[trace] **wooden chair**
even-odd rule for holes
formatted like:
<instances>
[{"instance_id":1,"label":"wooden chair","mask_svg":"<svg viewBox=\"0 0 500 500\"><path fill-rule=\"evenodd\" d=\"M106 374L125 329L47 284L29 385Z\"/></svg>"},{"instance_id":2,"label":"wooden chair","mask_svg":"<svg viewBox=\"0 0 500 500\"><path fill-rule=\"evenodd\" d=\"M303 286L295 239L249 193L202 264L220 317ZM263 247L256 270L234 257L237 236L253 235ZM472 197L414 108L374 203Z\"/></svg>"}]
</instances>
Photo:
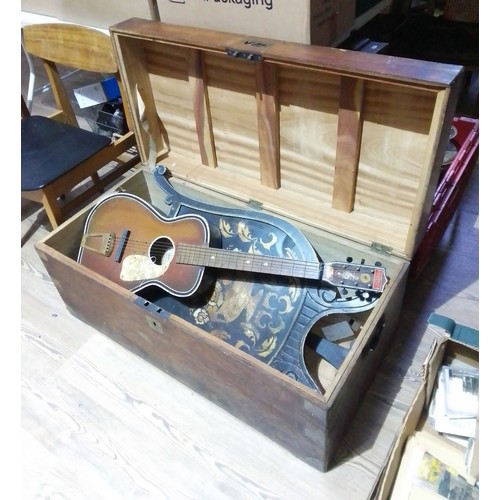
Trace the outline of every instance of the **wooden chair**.
<instances>
[{"instance_id":1,"label":"wooden chair","mask_svg":"<svg viewBox=\"0 0 500 500\"><path fill-rule=\"evenodd\" d=\"M136 144L134 132L130 131L114 139L80 127L59 71L61 67L93 72L115 77L121 90L121 82L110 37L101 31L77 25L58 23L27 25L23 29L23 44L25 51L33 57L40 58L46 71L58 111L48 117L31 115L22 99L21 126L21 196L30 200L42 203L53 228L57 227L73 210L82 205L139 162L139 158L134 148ZM126 117L128 114L128 106L124 91L121 91Z\"/></svg>"}]
</instances>

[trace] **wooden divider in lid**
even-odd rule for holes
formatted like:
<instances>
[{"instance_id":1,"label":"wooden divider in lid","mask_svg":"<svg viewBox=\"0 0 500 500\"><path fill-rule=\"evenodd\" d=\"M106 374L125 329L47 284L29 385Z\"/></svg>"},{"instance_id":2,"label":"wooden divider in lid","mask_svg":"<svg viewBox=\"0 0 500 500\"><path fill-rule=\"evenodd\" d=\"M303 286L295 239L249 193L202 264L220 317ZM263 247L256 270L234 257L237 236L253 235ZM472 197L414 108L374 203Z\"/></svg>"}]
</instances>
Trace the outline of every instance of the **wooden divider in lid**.
<instances>
[{"instance_id":1,"label":"wooden divider in lid","mask_svg":"<svg viewBox=\"0 0 500 500\"><path fill-rule=\"evenodd\" d=\"M257 38L136 19L131 19L110 28L129 100L135 106L131 111L143 164L152 157L169 168L174 176L239 199L258 201L267 210L369 246L375 243L391 248L394 254L410 259L425 232L427 219L445 151L463 73L463 67Z\"/></svg>"}]
</instances>

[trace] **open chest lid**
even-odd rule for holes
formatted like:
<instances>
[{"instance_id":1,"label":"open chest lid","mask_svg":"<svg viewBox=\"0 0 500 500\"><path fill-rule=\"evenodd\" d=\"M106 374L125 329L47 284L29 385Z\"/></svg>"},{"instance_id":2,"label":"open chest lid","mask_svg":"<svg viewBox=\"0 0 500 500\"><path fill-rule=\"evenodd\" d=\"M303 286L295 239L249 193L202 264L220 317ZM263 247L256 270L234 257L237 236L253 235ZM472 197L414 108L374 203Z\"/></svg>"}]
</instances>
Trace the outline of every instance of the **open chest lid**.
<instances>
[{"instance_id":1,"label":"open chest lid","mask_svg":"<svg viewBox=\"0 0 500 500\"><path fill-rule=\"evenodd\" d=\"M463 67L265 39L136 19L131 19L110 28L119 63L124 91L131 105L128 117L138 137L138 147L143 164L162 163L176 177L241 200L257 202L263 209L366 245L380 245L409 260L424 235L448 140L463 73Z\"/></svg>"}]
</instances>

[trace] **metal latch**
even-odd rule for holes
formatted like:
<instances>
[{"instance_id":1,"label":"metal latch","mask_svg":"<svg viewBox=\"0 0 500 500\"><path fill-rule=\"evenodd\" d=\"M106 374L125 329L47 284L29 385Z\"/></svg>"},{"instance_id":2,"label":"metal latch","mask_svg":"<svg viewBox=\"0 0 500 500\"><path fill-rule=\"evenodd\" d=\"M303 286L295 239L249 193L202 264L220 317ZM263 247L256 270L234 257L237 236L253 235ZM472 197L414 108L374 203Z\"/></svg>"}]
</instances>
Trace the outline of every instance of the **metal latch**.
<instances>
[{"instance_id":1,"label":"metal latch","mask_svg":"<svg viewBox=\"0 0 500 500\"><path fill-rule=\"evenodd\" d=\"M149 327L157 331L158 333L163 334L162 322L158 318L166 319L170 314L169 312L149 301L144 299L138 296L134 302L139 306L151 314L145 316L146 321Z\"/></svg>"},{"instance_id":2,"label":"metal latch","mask_svg":"<svg viewBox=\"0 0 500 500\"><path fill-rule=\"evenodd\" d=\"M249 61L261 61L263 57L259 54L247 51L243 51L236 49L227 48L226 50L226 54L231 57L239 59L243 59Z\"/></svg>"},{"instance_id":3,"label":"metal latch","mask_svg":"<svg viewBox=\"0 0 500 500\"><path fill-rule=\"evenodd\" d=\"M262 55L258 52L252 52L252 51L233 48L226 48L226 53L228 56L249 61L262 61ZM266 47L267 45L259 41L253 40L247 40L243 43L246 47L255 48L257 51Z\"/></svg>"}]
</instances>

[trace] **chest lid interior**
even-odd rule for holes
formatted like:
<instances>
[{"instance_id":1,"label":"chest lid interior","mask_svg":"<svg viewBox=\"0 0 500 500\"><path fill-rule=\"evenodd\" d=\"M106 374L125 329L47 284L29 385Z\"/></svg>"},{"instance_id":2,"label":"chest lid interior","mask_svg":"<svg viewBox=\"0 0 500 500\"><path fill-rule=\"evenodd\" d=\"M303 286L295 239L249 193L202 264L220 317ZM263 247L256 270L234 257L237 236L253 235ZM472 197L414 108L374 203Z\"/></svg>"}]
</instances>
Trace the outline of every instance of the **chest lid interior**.
<instances>
[{"instance_id":1,"label":"chest lid interior","mask_svg":"<svg viewBox=\"0 0 500 500\"><path fill-rule=\"evenodd\" d=\"M143 164L161 162L176 177L241 200L257 202L266 210L369 246L375 243L389 247L395 255L410 259L424 234L447 143L463 73L463 67L258 38L137 19L131 19L110 28L126 93L131 104L129 120L138 134L138 146Z\"/></svg>"}]
</instances>

